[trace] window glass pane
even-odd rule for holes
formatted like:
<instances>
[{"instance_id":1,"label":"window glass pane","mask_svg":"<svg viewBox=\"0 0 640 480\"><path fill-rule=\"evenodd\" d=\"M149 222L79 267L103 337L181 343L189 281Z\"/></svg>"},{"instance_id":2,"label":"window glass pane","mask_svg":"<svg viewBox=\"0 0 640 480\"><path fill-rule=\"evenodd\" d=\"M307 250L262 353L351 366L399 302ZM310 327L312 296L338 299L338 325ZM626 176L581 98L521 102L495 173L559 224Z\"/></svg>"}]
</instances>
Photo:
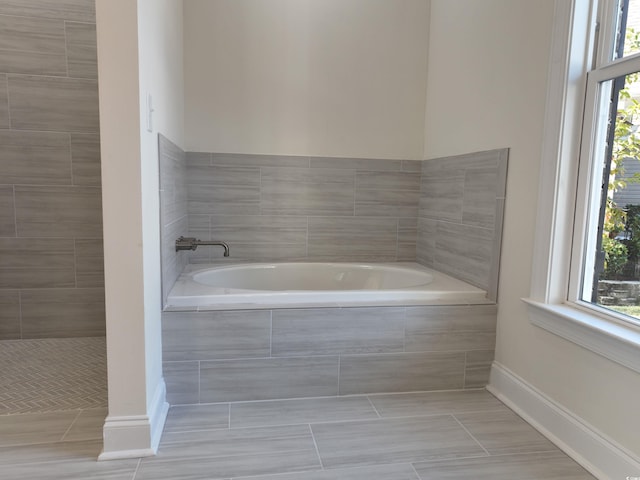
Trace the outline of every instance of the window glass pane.
<instances>
[{"instance_id":1,"label":"window glass pane","mask_svg":"<svg viewBox=\"0 0 640 480\"><path fill-rule=\"evenodd\" d=\"M640 73L634 73L607 82L602 86L600 111L604 116L600 122L600 133L597 142L595 165L597 174L592 184L594 189L590 217L585 264L586 271L583 279L582 300L596 304L640 319L640 94Z\"/></svg>"},{"instance_id":2,"label":"window glass pane","mask_svg":"<svg viewBox=\"0 0 640 480\"><path fill-rule=\"evenodd\" d=\"M616 58L623 56L628 56L634 54L640 53L640 0L621 0L619 22L619 39L621 43L617 48Z\"/></svg>"}]
</instances>

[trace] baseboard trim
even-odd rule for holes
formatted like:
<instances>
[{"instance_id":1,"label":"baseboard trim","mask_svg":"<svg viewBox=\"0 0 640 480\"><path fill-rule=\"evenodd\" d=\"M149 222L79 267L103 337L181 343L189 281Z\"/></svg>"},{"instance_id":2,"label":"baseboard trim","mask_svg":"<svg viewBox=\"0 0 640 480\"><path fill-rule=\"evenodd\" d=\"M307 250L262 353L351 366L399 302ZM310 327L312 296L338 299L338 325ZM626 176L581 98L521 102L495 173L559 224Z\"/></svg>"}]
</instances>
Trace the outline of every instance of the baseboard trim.
<instances>
[{"instance_id":1,"label":"baseboard trim","mask_svg":"<svg viewBox=\"0 0 640 480\"><path fill-rule=\"evenodd\" d=\"M154 455L157 453L170 405L166 400L166 385L163 377L161 378L157 386L151 405L149 417L150 417L151 447Z\"/></svg>"},{"instance_id":2,"label":"baseboard trim","mask_svg":"<svg viewBox=\"0 0 640 480\"><path fill-rule=\"evenodd\" d=\"M97 460L107 460L136 458L156 455L169 408L169 404L166 401L166 385L162 378L156 388L147 415L115 416L109 415L105 420L103 431L104 447Z\"/></svg>"},{"instance_id":3,"label":"baseboard trim","mask_svg":"<svg viewBox=\"0 0 640 480\"><path fill-rule=\"evenodd\" d=\"M551 399L498 362L493 362L491 370L490 382L487 389L593 475L602 480L631 478L640 476L640 460L627 450L586 422Z\"/></svg>"}]
</instances>

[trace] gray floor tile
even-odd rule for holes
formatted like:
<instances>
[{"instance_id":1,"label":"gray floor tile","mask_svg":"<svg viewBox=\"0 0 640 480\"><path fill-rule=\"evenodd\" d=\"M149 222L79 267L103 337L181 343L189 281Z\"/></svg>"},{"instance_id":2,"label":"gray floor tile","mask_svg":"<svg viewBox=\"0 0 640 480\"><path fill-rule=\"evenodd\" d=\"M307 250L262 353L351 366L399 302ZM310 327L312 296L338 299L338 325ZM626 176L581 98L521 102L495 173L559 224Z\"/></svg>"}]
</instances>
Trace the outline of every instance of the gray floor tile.
<instances>
[{"instance_id":1,"label":"gray floor tile","mask_svg":"<svg viewBox=\"0 0 640 480\"><path fill-rule=\"evenodd\" d=\"M232 480L419 480L418 476L410 464L390 464L386 465L379 465L367 467L344 468L306 472L298 472L290 474L283 474L253 477L235 478Z\"/></svg>"},{"instance_id":2,"label":"gray floor tile","mask_svg":"<svg viewBox=\"0 0 640 480\"><path fill-rule=\"evenodd\" d=\"M229 428L229 404L224 404L172 406L169 411L164 428L164 433L193 431L202 430L225 429Z\"/></svg>"},{"instance_id":3,"label":"gray floor tile","mask_svg":"<svg viewBox=\"0 0 640 480\"><path fill-rule=\"evenodd\" d=\"M513 479L524 480L593 480L594 478L574 461L561 452L550 452L552 453L523 454L454 460L423 463L418 463L414 465L422 480L456 480L466 478L500 480L509 480Z\"/></svg>"},{"instance_id":4,"label":"gray floor tile","mask_svg":"<svg viewBox=\"0 0 640 480\"><path fill-rule=\"evenodd\" d=\"M0 473L0 480L28 479L33 480L132 480L139 460L135 459L104 462L98 462L94 459L82 459L84 460L38 463L33 463L3 467Z\"/></svg>"},{"instance_id":5,"label":"gray floor tile","mask_svg":"<svg viewBox=\"0 0 640 480\"><path fill-rule=\"evenodd\" d=\"M103 445L102 439L71 442L57 442L16 446L6 447L0 447L0 465L5 466L12 465L53 462L69 462L89 460L96 461L102 449Z\"/></svg>"},{"instance_id":6,"label":"gray floor tile","mask_svg":"<svg viewBox=\"0 0 640 480\"><path fill-rule=\"evenodd\" d=\"M491 455L513 453L520 453L550 451L556 450L558 448L516 414L506 407L498 411L491 412L469 413L456 414L455 416L475 438Z\"/></svg>"},{"instance_id":7,"label":"gray floor tile","mask_svg":"<svg viewBox=\"0 0 640 480\"><path fill-rule=\"evenodd\" d=\"M80 412L76 410L75 411L12 415L0 416L0 447L7 446L54 442L60 441L67 430Z\"/></svg>"},{"instance_id":8,"label":"gray floor tile","mask_svg":"<svg viewBox=\"0 0 640 480\"><path fill-rule=\"evenodd\" d=\"M78 416L64 436L62 441L76 441L96 439L103 439L103 429L104 421L108 413L108 409L106 408L99 408L82 410Z\"/></svg>"},{"instance_id":9,"label":"gray floor tile","mask_svg":"<svg viewBox=\"0 0 640 480\"><path fill-rule=\"evenodd\" d=\"M478 444L458 423L451 415L414 417L354 422L344 422L312 425L312 429L323 465L327 468L421 461L438 458L451 458L484 455L484 451Z\"/></svg>"},{"instance_id":10,"label":"gray floor tile","mask_svg":"<svg viewBox=\"0 0 640 480\"><path fill-rule=\"evenodd\" d=\"M164 435L157 457L143 459L135 480L186 479L219 479L232 477L314 470L321 468L309 427L304 425L284 427L252 428L181 433L169 433Z\"/></svg>"},{"instance_id":11,"label":"gray floor tile","mask_svg":"<svg viewBox=\"0 0 640 480\"><path fill-rule=\"evenodd\" d=\"M257 402L231 403L231 428L238 428L242 427L328 422L336 421L374 419L379 417L365 396L360 397L333 397L309 399L282 400Z\"/></svg>"},{"instance_id":12,"label":"gray floor tile","mask_svg":"<svg viewBox=\"0 0 640 480\"><path fill-rule=\"evenodd\" d=\"M441 414L490 411L504 409L504 405L486 390L475 390L461 391L428 392L418 393L369 395L369 398L378 412L382 417L394 417Z\"/></svg>"}]
</instances>

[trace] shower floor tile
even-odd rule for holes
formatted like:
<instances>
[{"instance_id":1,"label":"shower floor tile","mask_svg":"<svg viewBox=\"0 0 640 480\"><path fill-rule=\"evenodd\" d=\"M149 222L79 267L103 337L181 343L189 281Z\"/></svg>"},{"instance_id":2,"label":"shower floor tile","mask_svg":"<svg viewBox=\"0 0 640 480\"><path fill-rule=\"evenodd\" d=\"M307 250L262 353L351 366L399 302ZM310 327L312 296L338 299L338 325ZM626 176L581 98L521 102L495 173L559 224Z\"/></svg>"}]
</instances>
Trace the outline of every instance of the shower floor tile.
<instances>
[{"instance_id":1,"label":"shower floor tile","mask_svg":"<svg viewBox=\"0 0 640 480\"><path fill-rule=\"evenodd\" d=\"M105 337L89 337L83 338L12 340L0 341L0 415L55 412L81 409L102 408L107 406L106 358Z\"/></svg>"}]
</instances>

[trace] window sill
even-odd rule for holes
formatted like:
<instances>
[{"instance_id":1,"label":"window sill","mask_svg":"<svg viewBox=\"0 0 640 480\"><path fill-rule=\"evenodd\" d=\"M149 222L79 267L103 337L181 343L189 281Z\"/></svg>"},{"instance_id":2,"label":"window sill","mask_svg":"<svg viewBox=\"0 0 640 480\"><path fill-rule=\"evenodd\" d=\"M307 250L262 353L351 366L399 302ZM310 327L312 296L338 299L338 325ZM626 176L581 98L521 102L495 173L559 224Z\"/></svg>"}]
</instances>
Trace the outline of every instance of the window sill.
<instances>
[{"instance_id":1,"label":"window sill","mask_svg":"<svg viewBox=\"0 0 640 480\"><path fill-rule=\"evenodd\" d=\"M547 304L526 298L522 300L528 304L530 321L535 325L635 371L640 373L640 330L630 325L623 325L578 308L564 304Z\"/></svg>"}]
</instances>

